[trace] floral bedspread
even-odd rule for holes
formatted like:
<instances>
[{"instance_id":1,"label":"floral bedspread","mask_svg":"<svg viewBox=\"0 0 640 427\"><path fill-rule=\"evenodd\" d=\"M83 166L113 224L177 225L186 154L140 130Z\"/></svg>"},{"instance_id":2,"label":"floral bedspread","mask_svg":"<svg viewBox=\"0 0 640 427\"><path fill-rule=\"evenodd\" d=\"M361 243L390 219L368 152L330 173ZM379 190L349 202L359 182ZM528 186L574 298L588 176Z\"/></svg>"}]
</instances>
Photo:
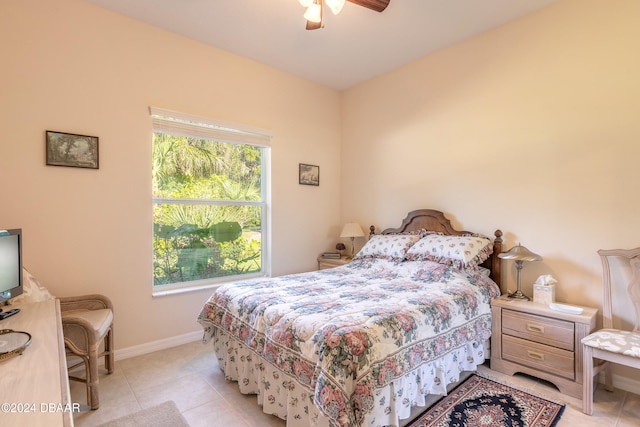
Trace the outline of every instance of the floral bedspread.
<instances>
[{"instance_id":1,"label":"floral bedspread","mask_svg":"<svg viewBox=\"0 0 640 427\"><path fill-rule=\"evenodd\" d=\"M489 301L500 294L498 286L486 276L479 273L472 275L429 261L406 261L398 263L380 259L360 259L342 267L314 272L240 282L220 286L205 304L197 319L205 330L204 342L209 341L215 328L224 331L245 345L275 367L293 377L313 395L315 404L335 426L359 426L364 415L374 408L373 392L420 366L469 343L484 342L491 334L491 318Z\"/></svg>"}]
</instances>

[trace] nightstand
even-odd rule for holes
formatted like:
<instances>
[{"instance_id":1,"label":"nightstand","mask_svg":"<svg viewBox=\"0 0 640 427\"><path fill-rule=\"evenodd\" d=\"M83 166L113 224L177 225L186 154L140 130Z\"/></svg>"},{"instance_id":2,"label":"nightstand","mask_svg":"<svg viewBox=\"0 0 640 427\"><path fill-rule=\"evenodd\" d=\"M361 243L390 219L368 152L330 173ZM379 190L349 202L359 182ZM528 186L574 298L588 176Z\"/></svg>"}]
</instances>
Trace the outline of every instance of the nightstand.
<instances>
[{"instance_id":1,"label":"nightstand","mask_svg":"<svg viewBox=\"0 0 640 427\"><path fill-rule=\"evenodd\" d=\"M583 313L579 315L565 313L552 310L546 305L526 301L514 300L503 296L492 301L491 369L509 375L519 372L531 375L553 383L563 393L582 400L583 366L583 356L581 339L595 329L597 309L585 307Z\"/></svg>"},{"instance_id":2,"label":"nightstand","mask_svg":"<svg viewBox=\"0 0 640 427\"><path fill-rule=\"evenodd\" d=\"M318 265L318 270L329 269L327 268L332 268L344 265L350 262L352 259L342 256L339 258L325 258L320 255L317 259Z\"/></svg>"}]
</instances>

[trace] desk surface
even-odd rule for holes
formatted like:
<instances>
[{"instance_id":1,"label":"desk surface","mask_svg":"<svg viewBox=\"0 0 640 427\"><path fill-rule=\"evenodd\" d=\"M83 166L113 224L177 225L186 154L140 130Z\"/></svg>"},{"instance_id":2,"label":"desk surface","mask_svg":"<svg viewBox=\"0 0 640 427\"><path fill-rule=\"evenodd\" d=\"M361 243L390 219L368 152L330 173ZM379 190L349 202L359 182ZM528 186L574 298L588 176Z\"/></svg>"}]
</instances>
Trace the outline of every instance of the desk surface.
<instances>
[{"instance_id":1,"label":"desk surface","mask_svg":"<svg viewBox=\"0 0 640 427\"><path fill-rule=\"evenodd\" d=\"M69 390L59 304L57 299L29 304L16 304L3 309L20 308L20 313L0 321L0 329L10 329L29 333L32 337L30 345L25 349L22 355L0 361L0 426L73 426L72 407L69 396Z\"/></svg>"}]
</instances>

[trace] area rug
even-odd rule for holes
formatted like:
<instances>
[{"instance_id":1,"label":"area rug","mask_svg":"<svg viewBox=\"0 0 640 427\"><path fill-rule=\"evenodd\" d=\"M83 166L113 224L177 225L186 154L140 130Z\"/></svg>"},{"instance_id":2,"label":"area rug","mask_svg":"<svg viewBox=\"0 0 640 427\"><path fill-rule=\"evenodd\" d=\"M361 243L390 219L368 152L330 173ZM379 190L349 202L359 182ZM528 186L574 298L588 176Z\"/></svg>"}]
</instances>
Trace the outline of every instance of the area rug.
<instances>
[{"instance_id":1,"label":"area rug","mask_svg":"<svg viewBox=\"0 0 640 427\"><path fill-rule=\"evenodd\" d=\"M566 406L474 374L456 387L444 397L410 423L407 427L497 427L501 426L518 427L552 427L557 424Z\"/></svg>"},{"instance_id":2,"label":"area rug","mask_svg":"<svg viewBox=\"0 0 640 427\"><path fill-rule=\"evenodd\" d=\"M189 427L189 425L182 415L173 401L168 401L159 405L139 411L134 413L100 425L100 427Z\"/></svg>"}]
</instances>

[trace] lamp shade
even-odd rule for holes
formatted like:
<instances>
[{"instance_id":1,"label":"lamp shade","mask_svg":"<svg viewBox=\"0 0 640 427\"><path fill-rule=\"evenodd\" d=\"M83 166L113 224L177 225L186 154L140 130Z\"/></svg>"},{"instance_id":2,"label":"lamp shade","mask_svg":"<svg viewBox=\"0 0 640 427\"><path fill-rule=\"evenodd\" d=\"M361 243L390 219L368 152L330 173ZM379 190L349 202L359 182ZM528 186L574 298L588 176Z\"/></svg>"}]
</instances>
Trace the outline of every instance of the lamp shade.
<instances>
[{"instance_id":1,"label":"lamp shade","mask_svg":"<svg viewBox=\"0 0 640 427\"><path fill-rule=\"evenodd\" d=\"M507 259L518 261L541 261L543 258L539 255L532 252L525 247L518 244L510 249L509 251L498 254L498 258Z\"/></svg>"},{"instance_id":2,"label":"lamp shade","mask_svg":"<svg viewBox=\"0 0 640 427\"><path fill-rule=\"evenodd\" d=\"M339 14L343 7L344 7L345 1L346 0L325 0L325 3L330 9L333 13L335 15Z\"/></svg>"},{"instance_id":3,"label":"lamp shade","mask_svg":"<svg viewBox=\"0 0 640 427\"><path fill-rule=\"evenodd\" d=\"M340 235L340 237L363 237L364 233L362 229L358 223L346 223Z\"/></svg>"},{"instance_id":4,"label":"lamp shade","mask_svg":"<svg viewBox=\"0 0 640 427\"><path fill-rule=\"evenodd\" d=\"M307 10L304 15L304 18L308 21L316 23L320 23L322 20L322 7L320 3L315 3L315 2L308 6Z\"/></svg>"}]
</instances>

